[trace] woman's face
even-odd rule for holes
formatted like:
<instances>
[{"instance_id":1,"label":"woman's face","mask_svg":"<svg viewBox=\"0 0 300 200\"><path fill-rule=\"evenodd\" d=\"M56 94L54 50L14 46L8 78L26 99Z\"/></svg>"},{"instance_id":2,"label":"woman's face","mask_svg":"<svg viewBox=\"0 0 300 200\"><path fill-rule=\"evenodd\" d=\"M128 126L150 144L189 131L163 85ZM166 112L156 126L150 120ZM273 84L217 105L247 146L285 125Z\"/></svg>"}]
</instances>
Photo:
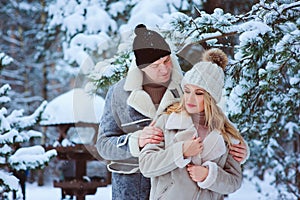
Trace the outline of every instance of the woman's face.
<instances>
[{"instance_id":1,"label":"woman's face","mask_svg":"<svg viewBox=\"0 0 300 200\"><path fill-rule=\"evenodd\" d=\"M184 87L184 105L186 110L189 114L193 114L203 112L204 110L204 90L197 86L189 84L186 84Z\"/></svg>"},{"instance_id":2,"label":"woman's face","mask_svg":"<svg viewBox=\"0 0 300 200\"><path fill-rule=\"evenodd\" d=\"M148 66L142 69L151 80L155 83L164 83L168 82L171 76L172 68L172 64L171 57L168 55L154 62Z\"/></svg>"}]
</instances>

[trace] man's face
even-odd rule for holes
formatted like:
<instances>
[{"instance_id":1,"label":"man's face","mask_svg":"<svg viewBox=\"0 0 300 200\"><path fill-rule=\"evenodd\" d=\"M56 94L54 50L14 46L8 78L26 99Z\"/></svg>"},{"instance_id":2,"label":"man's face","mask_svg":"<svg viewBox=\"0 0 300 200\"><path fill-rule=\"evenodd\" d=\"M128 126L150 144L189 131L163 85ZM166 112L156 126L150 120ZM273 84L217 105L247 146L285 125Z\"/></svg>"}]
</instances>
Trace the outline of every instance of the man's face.
<instances>
[{"instance_id":1,"label":"man's face","mask_svg":"<svg viewBox=\"0 0 300 200\"><path fill-rule=\"evenodd\" d=\"M164 83L168 82L171 76L172 70L172 63L170 55L163 57L144 68L141 70L155 83Z\"/></svg>"}]
</instances>

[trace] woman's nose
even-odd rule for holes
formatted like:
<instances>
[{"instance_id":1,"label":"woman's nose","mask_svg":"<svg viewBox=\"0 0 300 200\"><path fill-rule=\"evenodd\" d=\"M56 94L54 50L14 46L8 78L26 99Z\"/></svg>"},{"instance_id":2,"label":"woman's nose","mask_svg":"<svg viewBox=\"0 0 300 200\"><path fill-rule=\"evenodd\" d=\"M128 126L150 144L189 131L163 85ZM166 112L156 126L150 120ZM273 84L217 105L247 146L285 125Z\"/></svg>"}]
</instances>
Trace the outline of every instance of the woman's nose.
<instances>
[{"instance_id":1,"label":"woman's nose","mask_svg":"<svg viewBox=\"0 0 300 200\"><path fill-rule=\"evenodd\" d=\"M193 93L189 93L191 94L188 94L188 100L193 100L194 98L194 97Z\"/></svg>"}]
</instances>

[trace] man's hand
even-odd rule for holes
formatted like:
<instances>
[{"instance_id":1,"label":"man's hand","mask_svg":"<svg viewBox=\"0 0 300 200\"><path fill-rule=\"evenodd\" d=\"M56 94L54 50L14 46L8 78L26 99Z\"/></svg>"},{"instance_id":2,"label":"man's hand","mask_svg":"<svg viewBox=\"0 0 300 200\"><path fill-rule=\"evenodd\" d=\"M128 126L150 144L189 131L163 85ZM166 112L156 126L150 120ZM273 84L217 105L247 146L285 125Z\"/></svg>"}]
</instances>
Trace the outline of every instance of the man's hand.
<instances>
[{"instance_id":1,"label":"man's hand","mask_svg":"<svg viewBox=\"0 0 300 200\"><path fill-rule=\"evenodd\" d=\"M159 144L164 138L162 130L156 127L154 127L155 122L154 121L148 126L144 127L141 134L139 136L139 147L142 148L147 144L150 143L155 144Z\"/></svg>"},{"instance_id":2,"label":"man's hand","mask_svg":"<svg viewBox=\"0 0 300 200\"><path fill-rule=\"evenodd\" d=\"M183 156L186 157L194 156L202 152L203 150L203 145L202 141L200 137L196 138L194 135L194 138L192 140L188 140L183 143Z\"/></svg>"},{"instance_id":3,"label":"man's hand","mask_svg":"<svg viewBox=\"0 0 300 200\"><path fill-rule=\"evenodd\" d=\"M246 158L247 154L247 148L245 144L245 143L242 142L242 143L232 145L231 147L230 145L230 152L229 152L233 157L236 161L240 162L244 160Z\"/></svg>"}]
</instances>

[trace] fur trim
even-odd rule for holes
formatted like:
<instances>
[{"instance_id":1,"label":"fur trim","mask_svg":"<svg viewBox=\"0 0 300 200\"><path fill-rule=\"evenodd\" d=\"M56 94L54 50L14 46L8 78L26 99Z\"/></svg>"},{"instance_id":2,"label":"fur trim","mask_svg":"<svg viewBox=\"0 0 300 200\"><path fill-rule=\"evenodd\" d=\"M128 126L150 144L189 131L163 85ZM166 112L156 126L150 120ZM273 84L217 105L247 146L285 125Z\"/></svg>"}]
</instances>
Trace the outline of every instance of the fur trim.
<instances>
[{"instance_id":1,"label":"fur trim","mask_svg":"<svg viewBox=\"0 0 300 200\"><path fill-rule=\"evenodd\" d=\"M208 188L214 184L217 178L218 174L218 168L217 164L213 162L208 161L202 164L204 165L201 166L207 166L209 170L208 175L205 180L201 182L197 182L197 185L201 188L205 189Z\"/></svg>"},{"instance_id":2,"label":"fur trim","mask_svg":"<svg viewBox=\"0 0 300 200\"><path fill-rule=\"evenodd\" d=\"M152 101L151 98L145 91L141 90L135 90L133 91L132 91L127 100L127 104L145 116L149 117L149 118L153 119L156 113L156 109L155 106Z\"/></svg>"},{"instance_id":3,"label":"fur trim","mask_svg":"<svg viewBox=\"0 0 300 200\"><path fill-rule=\"evenodd\" d=\"M204 146L204 148L201 154L202 156L203 162L213 160L223 155L226 151L226 145L224 140L222 136L218 131L214 130L215 131L210 132L203 142Z\"/></svg>"},{"instance_id":4,"label":"fur trim","mask_svg":"<svg viewBox=\"0 0 300 200\"><path fill-rule=\"evenodd\" d=\"M142 89L143 79L143 73L136 65L134 60L133 60L130 67L125 81L124 88L125 91L141 90Z\"/></svg>"},{"instance_id":5,"label":"fur trim","mask_svg":"<svg viewBox=\"0 0 300 200\"><path fill-rule=\"evenodd\" d=\"M190 164L191 158L184 159L183 152L182 154L183 150L183 140L182 142L174 143L176 144L172 145L173 149L174 160L176 165L180 168L184 168L189 162Z\"/></svg>"},{"instance_id":6,"label":"fur trim","mask_svg":"<svg viewBox=\"0 0 300 200\"><path fill-rule=\"evenodd\" d=\"M171 57L173 65L173 69L172 74L171 81L162 99L158 109L156 110L155 106L152 101L150 97L146 92L142 90L143 78L143 74L140 69L136 67L135 62L133 62L129 70L127 77L125 81L124 88L125 91L131 91L131 92L127 100L127 104L142 114L152 119L154 119L164 111L166 107L179 100L179 98L174 98L174 96L170 90L175 89L180 90L178 91L181 95L180 83L182 78L182 73L179 65L177 60L175 56L171 54Z\"/></svg>"},{"instance_id":7,"label":"fur trim","mask_svg":"<svg viewBox=\"0 0 300 200\"><path fill-rule=\"evenodd\" d=\"M182 112L178 113L172 112L174 113L171 113L166 123L165 128L170 130L175 129L180 129L178 130L187 129L193 126L193 122L191 118L186 112Z\"/></svg>"},{"instance_id":8,"label":"fur trim","mask_svg":"<svg viewBox=\"0 0 300 200\"><path fill-rule=\"evenodd\" d=\"M204 138L203 142L204 148L200 155L199 155L192 157L192 160L194 164L200 165L202 162L209 161L213 160L223 155L226 151L226 145L223 137L218 130L214 130L208 134L206 138ZM194 135L198 135L191 118L186 112L182 112L180 113L171 113L167 120L165 128L171 130L175 129L184 130L182 131L178 131L175 135L176 141L185 141L191 139Z\"/></svg>"},{"instance_id":9,"label":"fur trim","mask_svg":"<svg viewBox=\"0 0 300 200\"><path fill-rule=\"evenodd\" d=\"M131 134L130 135L128 142L130 152L134 157L138 157L140 153L139 142L138 144L139 140L138 141L139 137L139 136L142 131L140 130L141 131L137 131Z\"/></svg>"},{"instance_id":10,"label":"fur trim","mask_svg":"<svg viewBox=\"0 0 300 200\"><path fill-rule=\"evenodd\" d=\"M127 163L123 163L113 162L114 161L110 162L107 166L107 169L111 172L123 174L131 174L135 173L139 171L139 167L135 164Z\"/></svg>"}]
</instances>

